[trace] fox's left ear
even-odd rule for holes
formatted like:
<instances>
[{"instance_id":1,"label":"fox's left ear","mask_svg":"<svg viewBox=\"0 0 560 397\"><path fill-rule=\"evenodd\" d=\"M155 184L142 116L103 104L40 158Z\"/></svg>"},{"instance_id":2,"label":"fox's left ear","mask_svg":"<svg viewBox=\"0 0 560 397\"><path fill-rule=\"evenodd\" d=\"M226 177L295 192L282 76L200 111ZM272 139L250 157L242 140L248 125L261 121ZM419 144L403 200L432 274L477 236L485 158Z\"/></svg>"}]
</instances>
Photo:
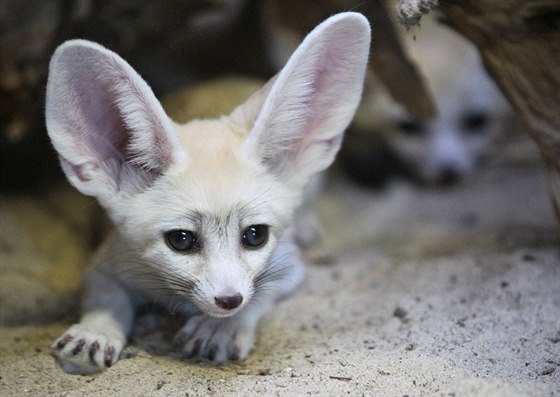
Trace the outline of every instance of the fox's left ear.
<instances>
[{"instance_id":1,"label":"fox's left ear","mask_svg":"<svg viewBox=\"0 0 560 397\"><path fill-rule=\"evenodd\" d=\"M360 101L370 45L370 28L367 19L360 14L349 12L335 15L317 26L304 40L278 75L244 104L235 110L231 117L241 118L252 125L251 131L246 139L244 148L248 156L257 156L272 172L290 183L304 184L314 174L328 167L333 161L340 147L344 130L352 119Z\"/></svg>"}]
</instances>

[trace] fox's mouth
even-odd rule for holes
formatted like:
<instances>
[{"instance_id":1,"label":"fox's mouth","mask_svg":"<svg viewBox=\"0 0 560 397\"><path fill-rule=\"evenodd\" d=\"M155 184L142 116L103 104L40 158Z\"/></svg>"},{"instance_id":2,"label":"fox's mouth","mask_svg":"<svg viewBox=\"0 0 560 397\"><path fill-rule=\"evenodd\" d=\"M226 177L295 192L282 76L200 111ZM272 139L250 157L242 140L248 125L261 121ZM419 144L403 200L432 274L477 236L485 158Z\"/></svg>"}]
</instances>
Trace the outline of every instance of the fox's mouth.
<instances>
[{"instance_id":1,"label":"fox's mouth","mask_svg":"<svg viewBox=\"0 0 560 397\"><path fill-rule=\"evenodd\" d=\"M225 311L225 310L222 312L215 311L209 312L204 312L209 316L219 318L223 318L230 317L234 315L240 311L241 310L235 310Z\"/></svg>"}]
</instances>

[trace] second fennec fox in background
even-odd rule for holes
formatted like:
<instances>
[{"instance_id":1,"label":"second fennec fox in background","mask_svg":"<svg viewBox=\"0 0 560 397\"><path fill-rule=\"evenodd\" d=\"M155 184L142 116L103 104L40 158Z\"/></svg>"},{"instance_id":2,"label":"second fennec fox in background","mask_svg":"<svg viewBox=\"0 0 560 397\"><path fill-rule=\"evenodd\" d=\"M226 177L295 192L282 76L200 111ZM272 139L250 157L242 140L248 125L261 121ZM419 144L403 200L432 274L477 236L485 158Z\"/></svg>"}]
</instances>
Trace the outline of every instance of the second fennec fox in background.
<instances>
[{"instance_id":1,"label":"second fennec fox in background","mask_svg":"<svg viewBox=\"0 0 560 397\"><path fill-rule=\"evenodd\" d=\"M53 345L54 352L65 372L88 374L115 364L132 328L136 308L143 303L154 301L187 315L187 320L174 339L186 355L206 358L218 362L246 357L252 349L257 322L279 297L290 293L302 279L303 270L291 231L293 215L300 202L303 189L312 176L330 165L339 149L345 128L350 122L359 103L369 51L370 31L368 21L358 13L341 13L325 21L311 32L276 77L228 116L178 125L169 119L149 87L131 67L116 54L92 42L76 40L63 43L52 56L47 91L47 128L69 181L83 193L97 197L117 228L99 251L85 282L82 320L68 329Z\"/></svg>"},{"instance_id":2,"label":"second fennec fox in background","mask_svg":"<svg viewBox=\"0 0 560 397\"><path fill-rule=\"evenodd\" d=\"M426 79L426 83L437 109L437 114L429 120L417 120L391 98L387 90L376 79L368 79L363 99L352 126L352 132L341 156L348 171L359 181L375 184L376 176L381 183L384 177L381 173L384 167L388 173L397 169L414 180L429 184L447 186L468 178L476 173L487 159L495 158L502 149L497 143L502 135L511 137L516 130L511 109L485 70L476 47L466 39L437 21L432 15L422 18L422 24L411 32L402 31L402 38L413 60ZM383 151L398 161L381 163Z\"/></svg>"}]
</instances>

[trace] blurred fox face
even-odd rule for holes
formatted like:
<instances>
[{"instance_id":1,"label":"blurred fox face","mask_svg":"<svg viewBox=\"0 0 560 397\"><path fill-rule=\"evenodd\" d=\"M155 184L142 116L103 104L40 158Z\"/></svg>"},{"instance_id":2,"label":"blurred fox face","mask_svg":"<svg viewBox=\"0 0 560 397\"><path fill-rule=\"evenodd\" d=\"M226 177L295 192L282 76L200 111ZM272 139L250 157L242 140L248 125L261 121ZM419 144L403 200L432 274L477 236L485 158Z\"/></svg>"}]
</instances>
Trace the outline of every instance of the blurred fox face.
<instances>
[{"instance_id":1,"label":"blurred fox face","mask_svg":"<svg viewBox=\"0 0 560 397\"><path fill-rule=\"evenodd\" d=\"M359 125L384 136L390 148L407 167L410 173L424 182L436 184L450 184L472 174L480 163L492 151L493 141L508 124L510 110L494 84L484 70L476 49L468 42L433 22L423 23L414 36L408 34L404 36L409 51L423 77L436 107L436 115L428 120L417 120L410 116L402 106L393 100L379 82L375 82L369 95L364 101L356 119Z\"/></svg>"},{"instance_id":2,"label":"blurred fox face","mask_svg":"<svg viewBox=\"0 0 560 397\"><path fill-rule=\"evenodd\" d=\"M438 183L447 184L455 182L472 173L491 150L493 141L505 126L508 107L484 69L476 49L472 45L448 30L438 25L427 23L424 31L419 31L419 37L407 43L412 55L425 78L437 109L437 115L430 120L422 121L414 120L401 110L395 113L393 120L396 131L394 145L401 157L412 166L414 172L422 179L430 183Z\"/></svg>"},{"instance_id":3,"label":"blurred fox face","mask_svg":"<svg viewBox=\"0 0 560 397\"><path fill-rule=\"evenodd\" d=\"M476 106L459 105L454 109L447 109L447 113L441 114L432 120L424 121L415 120L405 115L393 119L393 125L394 131L391 145L398 155L411 169L416 176L429 183L440 184L452 184L473 173L481 162L488 156L491 151L493 141L503 127L504 121L501 114L490 109Z\"/></svg>"}]
</instances>

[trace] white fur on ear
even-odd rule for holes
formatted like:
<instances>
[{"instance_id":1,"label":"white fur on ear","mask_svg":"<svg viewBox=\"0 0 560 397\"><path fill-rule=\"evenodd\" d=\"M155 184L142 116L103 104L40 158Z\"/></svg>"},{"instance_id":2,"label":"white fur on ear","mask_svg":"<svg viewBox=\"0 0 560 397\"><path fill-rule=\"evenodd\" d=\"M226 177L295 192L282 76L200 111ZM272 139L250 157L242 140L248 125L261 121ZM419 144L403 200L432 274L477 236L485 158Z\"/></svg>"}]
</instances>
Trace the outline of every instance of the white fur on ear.
<instances>
[{"instance_id":1,"label":"white fur on ear","mask_svg":"<svg viewBox=\"0 0 560 397\"><path fill-rule=\"evenodd\" d=\"M233 116L257 114L253 127L244 144L248 155L257 155L271 171L298 183L306 183L310 176L328 167L332 162L340 147L344 131L352 119L360 101L370 46L370 28L367 19L359 13L348 12L338 14L326 20L314 29L297 49L282 70L271 84L267 95L259 93L264 102L259 103L258 96L252 98L234 112Z\"/></svg>"},{"instance_id":2,"label":"white fur on ear","mask_svg":"<svg viewBox=\"0 0 560 397\"><path fill-rule=\"evenodd\" d=\"M171 122L150 88L131 66L116 54L95 43L83 40L69 40L57 48L50 62L46 101L46 120L48 132L54 146L59 154L63 168L70 182L85 194L94 195L101 199L110 199L115 192L139 189L161 174L173 163L184 160L185 154L179 149Z\"/></svg>"}]
</instances>

